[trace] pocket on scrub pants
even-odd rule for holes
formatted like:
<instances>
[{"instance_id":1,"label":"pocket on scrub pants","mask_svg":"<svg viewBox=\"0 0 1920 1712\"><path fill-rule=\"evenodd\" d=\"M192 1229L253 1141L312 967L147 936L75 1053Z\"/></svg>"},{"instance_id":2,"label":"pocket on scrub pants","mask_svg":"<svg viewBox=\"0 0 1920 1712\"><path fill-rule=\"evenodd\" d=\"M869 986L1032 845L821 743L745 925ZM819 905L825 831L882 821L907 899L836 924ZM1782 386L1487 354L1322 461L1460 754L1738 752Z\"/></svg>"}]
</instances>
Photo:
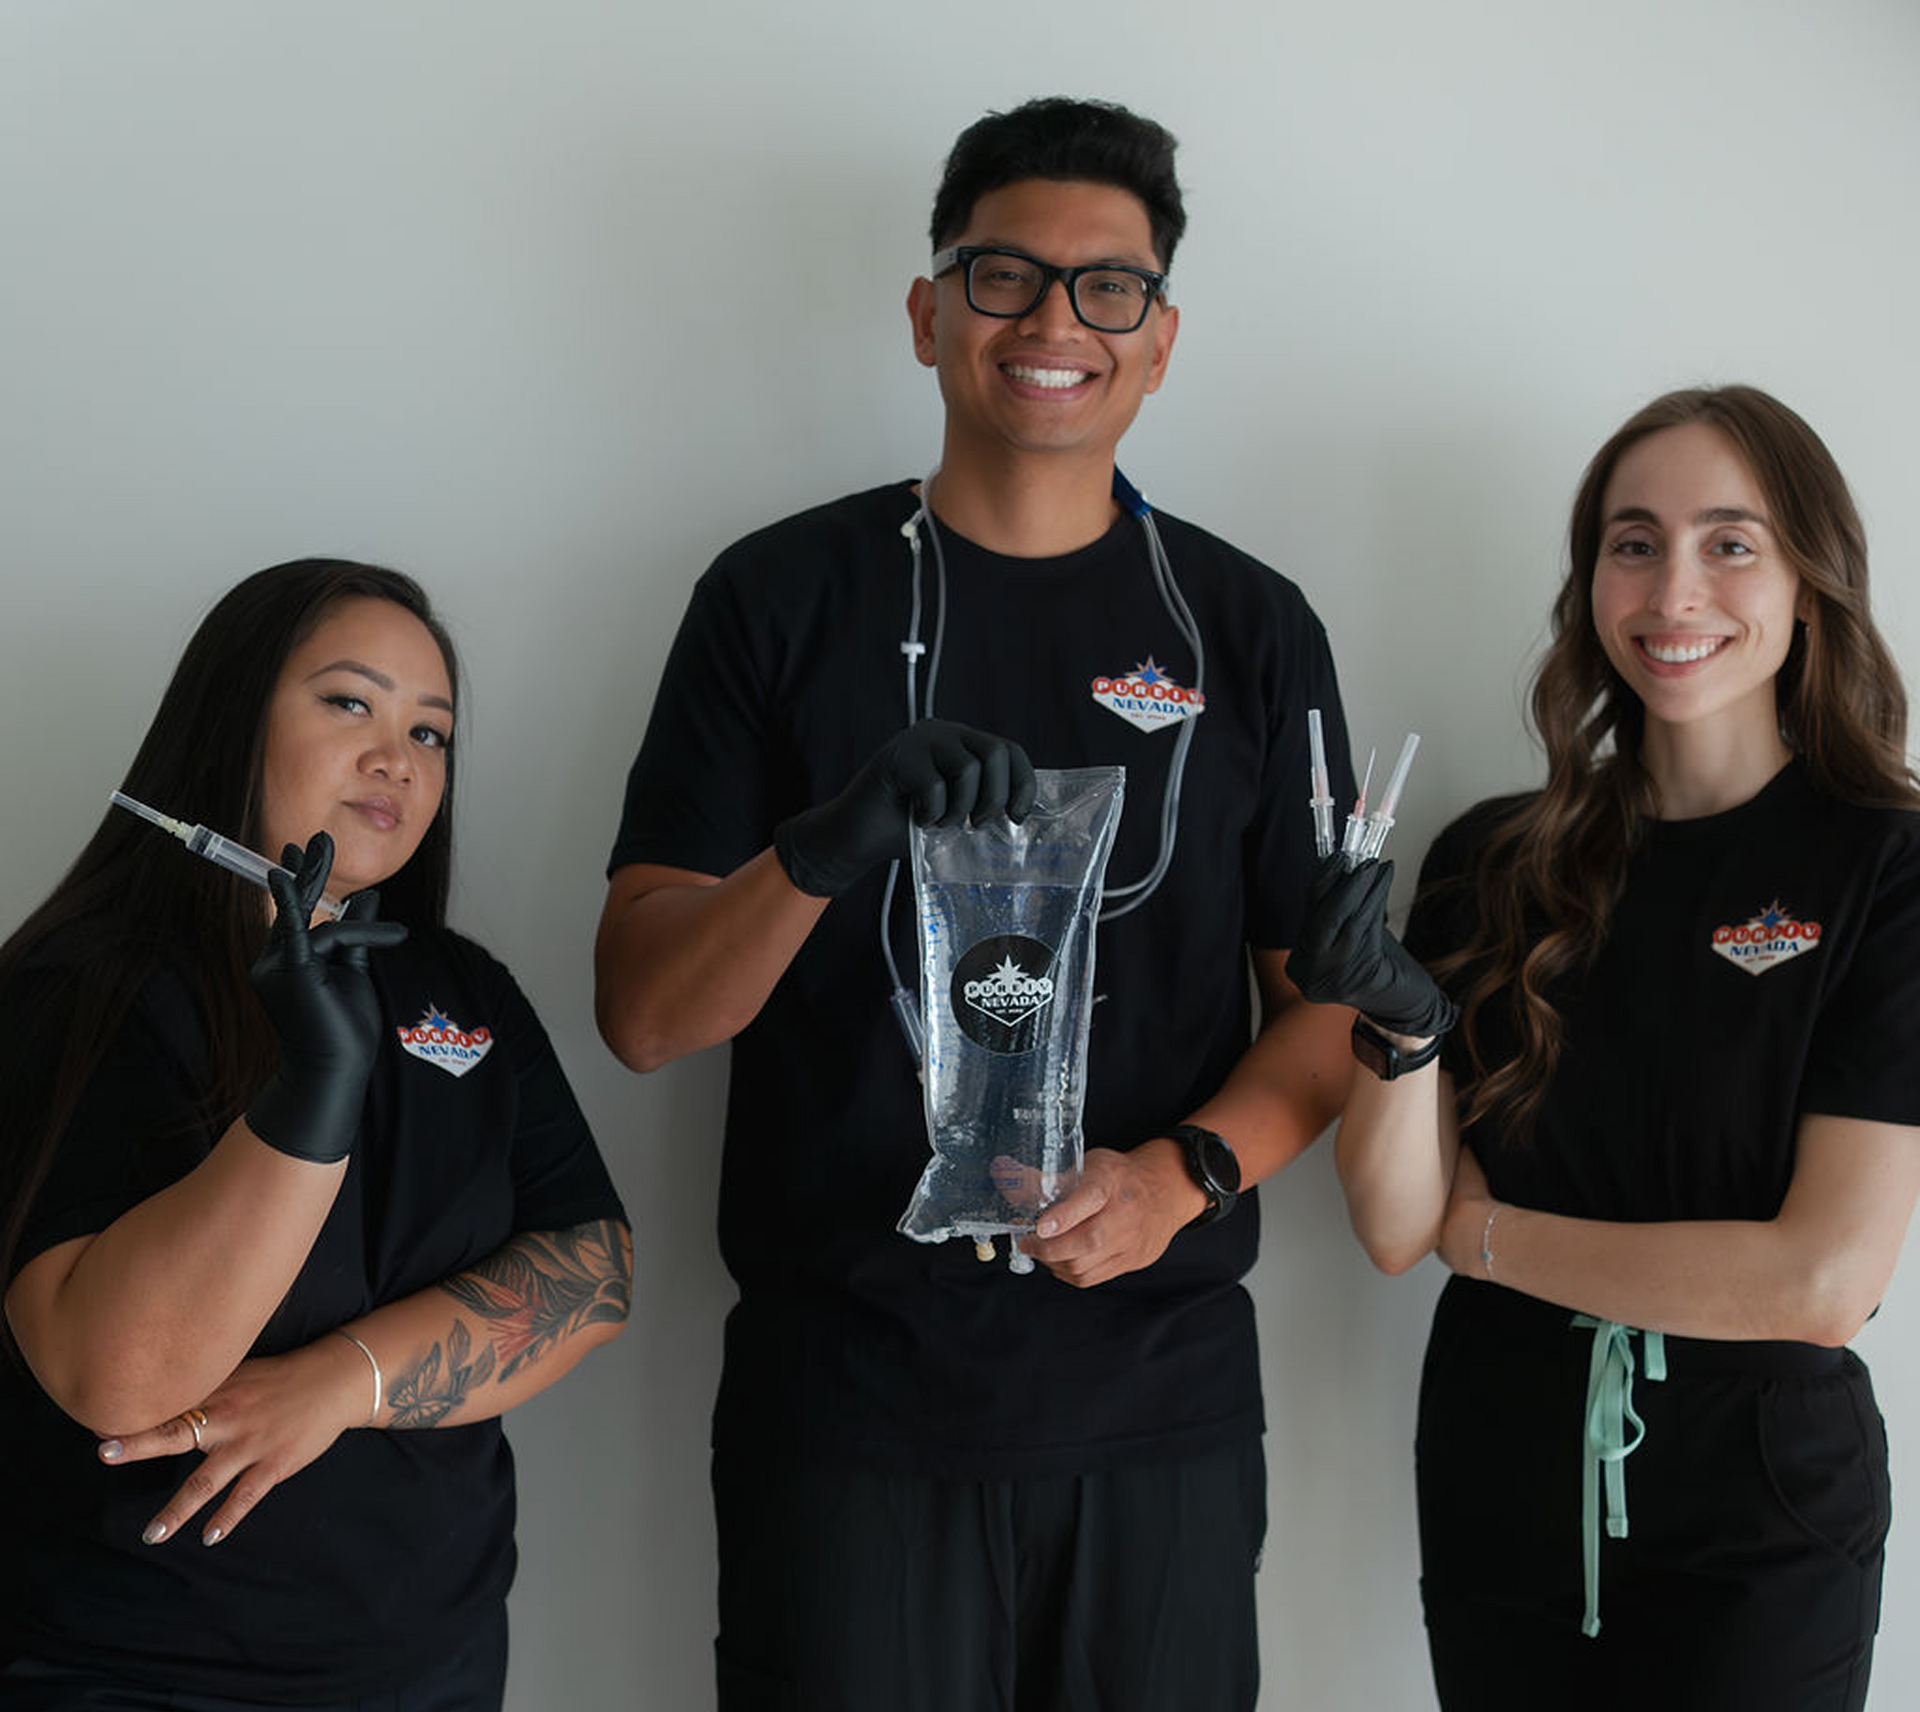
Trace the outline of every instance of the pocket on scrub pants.
<instances>
[{"instance_id":1,"label":"pocket on scrub pants","mask_svg":"<svg viewBox=\"0 0 1920 1712\"><path fill-rule=\"evenodd\" d=\"M1758 1402L1759 1454L1775 1499L1790 1520L1809 1538L1860 1568L1869 1568L1882 1549L1890 1521L1890 1484L1885 1429L1863 1364L1848 1351L1841 1371L1826 1379L1775 1379L1762 1386Z\"/></svg>"}]
</instances>

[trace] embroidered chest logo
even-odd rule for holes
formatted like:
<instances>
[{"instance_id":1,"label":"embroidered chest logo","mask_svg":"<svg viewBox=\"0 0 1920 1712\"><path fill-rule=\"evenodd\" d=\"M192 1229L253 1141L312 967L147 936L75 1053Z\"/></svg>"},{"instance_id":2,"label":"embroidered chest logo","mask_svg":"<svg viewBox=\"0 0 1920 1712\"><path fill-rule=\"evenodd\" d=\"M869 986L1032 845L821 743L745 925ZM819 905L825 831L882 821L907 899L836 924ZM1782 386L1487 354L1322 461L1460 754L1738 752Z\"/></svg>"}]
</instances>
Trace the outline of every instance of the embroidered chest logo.
<instances>
[{"instance_id":1,"label":"embroidered chest logo","mask_svg":"<svg viewBox=\"0 0 1920 1712\"><path fill-rule=\"evenodd\" d=\"M1204 711L1205 699L1201 691L1182 687L1149 657L1126 674L1093 678L1090 691L1095 701L1141 730L1152 731L1196 717Z\"/></svg>"},{"instance_id":2,"label":"embroidered chest logo","mask_svg":"<svg viewBox=\"0 0 1920 1712\"><path fill-rule=\"evenodd\" d=\"M469 1029L457 1024L444 1012L430 1003L419 1022L396 1030L400 1044L406 1052L457 1077L463 1076L486 1056L493 1043L490 1029L482 1025Z\"/></svg>"},{"instance_id":3,"label":"embroidered chest logo","mask_svg":"<svg viewBox=\"0 0 1920 1712\"><path fill-rule=\"evenodd\" d=\"M1776 900L1743 924L1718 926L1712 931L1712 950L1749 974L1760 975L1818 947L1822 931L1820 922L1796 918Z\"/></svg>"}]
</instances>

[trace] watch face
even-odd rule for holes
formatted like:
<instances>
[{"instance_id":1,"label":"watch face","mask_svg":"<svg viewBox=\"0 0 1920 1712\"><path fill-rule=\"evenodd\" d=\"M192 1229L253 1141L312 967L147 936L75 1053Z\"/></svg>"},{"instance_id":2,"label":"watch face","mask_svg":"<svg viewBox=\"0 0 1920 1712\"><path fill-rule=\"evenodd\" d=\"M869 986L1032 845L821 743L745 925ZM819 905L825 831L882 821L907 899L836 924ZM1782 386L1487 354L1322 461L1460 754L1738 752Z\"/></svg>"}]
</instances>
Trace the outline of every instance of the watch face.
<instances>
[{"instance_id":1,"label":"watch face","mask_svg":"<svg viewBox=\"0 0 1920 1712\"><path fill-rule=\"evenodd\" d=\"M1199 1154L1203 1169L1212 1185L1228 1194L1236 1193L1240 1185L1240 1170L1236 1156L1221 1138L1209 1134L1199 1139Z\"/></svg>"},{"instance_id":2,"label":"watch face","mask_svg":"<svg viewBox=\"0 0 1920 1712\"><path fill-rule=\"evenodd\" d=\"M1237 1159L1229 1145L1219 1135L1198 1125L1182 1124L1169 1132L1182 1146L1189 1173L1216 1205L1202 1218L1217 1217L1230 1206L1240 1186L1241 1176Z\"/></svg>"}]
</instances>

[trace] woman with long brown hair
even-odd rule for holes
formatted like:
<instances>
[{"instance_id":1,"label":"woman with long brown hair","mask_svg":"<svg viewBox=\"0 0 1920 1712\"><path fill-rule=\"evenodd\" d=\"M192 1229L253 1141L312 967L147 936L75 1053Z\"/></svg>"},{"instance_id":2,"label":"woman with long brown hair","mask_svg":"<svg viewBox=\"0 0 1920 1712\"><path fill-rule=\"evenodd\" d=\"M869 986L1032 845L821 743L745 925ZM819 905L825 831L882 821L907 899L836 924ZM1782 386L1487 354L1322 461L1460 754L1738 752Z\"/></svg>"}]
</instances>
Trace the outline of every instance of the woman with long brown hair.
<instances>
[{"instance_id":1,"label":"woman with long brown hair","mask_svg":"<svg viewBox=\"0 0 1920 1712\"><path fill-rule=\"evenodd\" d=\"M1904 689L1868 611L1865 536L1841 475L1813 430L1765 392L1740 386L1666 394L1632 417L1593 458L1572 509L1569 567L1531 703L1549 763L1542 790L1479 805L1444 831L1428 855L1403 950L1383 925L1389 870L1328 867L1290 972L1311 998L1353 1004L1362 1063L1336 1146L1355 1230L1379 1267L1398 1273L1435 1248L1449 1268L1423 1370L1417 1450L1425 1613L1439 1697L1447 1709L1618 1707L1859 1709L1865 1697L1888 1517L1886 1443L1865 1368L1846 1346L1886 1289L1920 1185L1920 797L1906 759Z\"/></svg>"}]
</instances>

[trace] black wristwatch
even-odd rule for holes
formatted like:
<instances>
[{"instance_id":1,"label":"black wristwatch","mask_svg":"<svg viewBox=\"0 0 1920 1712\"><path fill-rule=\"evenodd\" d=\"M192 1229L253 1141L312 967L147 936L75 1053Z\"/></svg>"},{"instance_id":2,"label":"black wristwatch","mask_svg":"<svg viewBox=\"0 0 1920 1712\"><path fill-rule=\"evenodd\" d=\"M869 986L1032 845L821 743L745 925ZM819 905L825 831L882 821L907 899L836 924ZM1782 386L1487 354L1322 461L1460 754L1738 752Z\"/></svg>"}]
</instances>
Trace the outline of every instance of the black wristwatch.
<instances>
[{"instance_id":1,"label":"black wristwatch","mask_svg":"<svg viewBox=\"0 0 1920 1712\"><path fill-rule=\"evenodd\" d=\"M1208 1197L1209 1203L1189 1224L1200 1225L1216 1222L1232 1211L1240 1189L1241 1175L1237 1159L1228 1143L1216 1132L1194 1124L1179 1124L1163 1132L1181 1145L1188 1173Z\"/></svg>"},{"instance_id":2,"label":"black wristwatch","mask_svg":"<svg viewBox=\"0 0 1920 1712\"><path fill-rule=\"evenodd\" d=\"M1356 1015L1351 1032L1352 1051L1358 1062L1381 1080L1390 1081L1420 1068L1433 1061L1440 1053L1445 1034L1437 1034L1423 1046L1410 1052L1403 1050L1361 1016Z\"/></svg>"}]
</instances>

